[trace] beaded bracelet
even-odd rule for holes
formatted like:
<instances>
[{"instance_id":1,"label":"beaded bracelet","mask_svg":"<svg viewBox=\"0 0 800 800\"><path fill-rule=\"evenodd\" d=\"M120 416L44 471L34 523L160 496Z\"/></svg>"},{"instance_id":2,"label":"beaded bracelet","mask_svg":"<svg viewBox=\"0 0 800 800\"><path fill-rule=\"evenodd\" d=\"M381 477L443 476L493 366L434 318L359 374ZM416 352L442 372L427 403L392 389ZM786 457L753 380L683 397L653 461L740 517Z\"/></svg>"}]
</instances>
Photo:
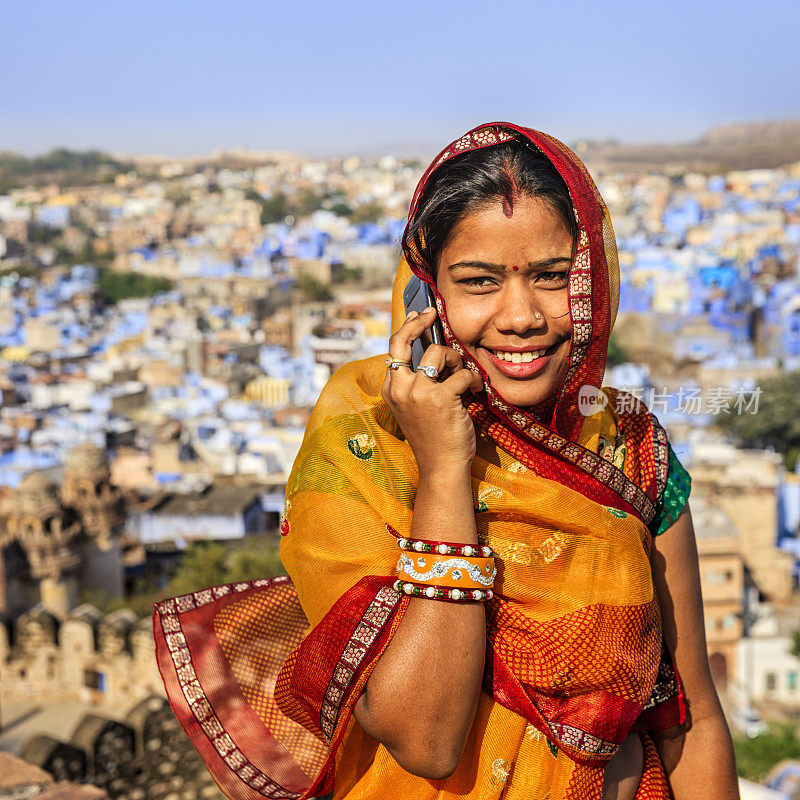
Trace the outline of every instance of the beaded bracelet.
<instances>
[{"instance_id":1,"label":"beaded bracelet","mask_svg":"<svg viewBox=\"0 0 800 800\"><path fill-rule=\"evenodd\" d=\"M420 585L415 583L398 580L393 585L395 590L411 596L457 602L490 600L494 595L493 590L467 590L429 585Z\"/></svg>"},{"instance_id":2,"label":"beaded bracelet","mask_svg":"<svg viewBox=\"0 0 800 800\"><path fill-rule=\"evenodd\" d=\"M402 550L430 553L434 552L445 555L481 556L487 558L496 555L490 546L482 545L456 544L447 542L406 538L400 536L398 532L390 525L386 523L386 528L397 540L398 545Z\"/></svg>"},{"instance_id":3,"label":"beaded bracelet","mask_svg":"<svg viewBox=\"0 0 800 800\"><path fill-rule=\"evenodd\" d=\"M431 542L423 540L407 539L398 539L398 545L402 550L429 553L438 553L444 555L453 555L491 557L495 554L489 546L452 544L443 542Z\"/></svg>"}]
</instances>

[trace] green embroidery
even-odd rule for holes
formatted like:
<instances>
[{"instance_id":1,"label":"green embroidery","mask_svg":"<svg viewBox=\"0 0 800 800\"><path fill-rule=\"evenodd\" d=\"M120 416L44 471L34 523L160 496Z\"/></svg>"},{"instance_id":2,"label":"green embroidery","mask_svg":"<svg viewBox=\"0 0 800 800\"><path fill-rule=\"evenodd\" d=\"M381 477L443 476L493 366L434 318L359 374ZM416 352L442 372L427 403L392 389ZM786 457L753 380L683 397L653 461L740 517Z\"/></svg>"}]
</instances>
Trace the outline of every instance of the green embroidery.
<instances>
[{"instance_id":1,"label":"green embroidery","mask_svg":"<svg viewBox=\"0 0 800 800\"><path fill-rule=\"evenodd\" d=\"M473 508L475 513L484 512L490 510L487 504L480 496L480 495L473 491Z\"/></svg>"},{"instance_id":2,"label":"green embroidery","mask_svg":"<svg viewBox=\"0 0 800 800\"><path fill-rule=\"evenodd\" d=\"M352 454L361 460L368 460L372 458L374 452L375 440L367 434L360 434L347 440L347 447Z\"/></svg>"},{"instance_id":3,"label":"green embroidery","mask_svg":"<svg viewBox=\"0 0 800 800\"><path fill-rule=\"evenodd\" d=\"M611 507L606 507L609 512L614 516L618 518L623 519L627 518L628 514L625 512L615 508Z\"/></svg>"},{"instance_id":4,"label":"green embroidery","mask_svg":"<svg viewBox=\"0 0 800 800\"><path fill-rule=\"evenodd\" d=\"M475 512L485 512L489 511L489 507L487 501L502 497L503 493L499 487L493 486L484 486L476 493L473 489L473 507Z\"/></svg>"},{"instance_id":5,"label":"green embroidery","mask_svg":"<svg viewBox=\"0 0 800 800\"><path fill-rule=\"evenodd\" d=\"M670 445L669 450L668 473L667 484L660 502L657 507L656 515L650 524L650 529L653 536L661 534L675 522L682 511L690 495L691 487L691 478L689 474L681 464Z\"/></svg>"}]
</instances>

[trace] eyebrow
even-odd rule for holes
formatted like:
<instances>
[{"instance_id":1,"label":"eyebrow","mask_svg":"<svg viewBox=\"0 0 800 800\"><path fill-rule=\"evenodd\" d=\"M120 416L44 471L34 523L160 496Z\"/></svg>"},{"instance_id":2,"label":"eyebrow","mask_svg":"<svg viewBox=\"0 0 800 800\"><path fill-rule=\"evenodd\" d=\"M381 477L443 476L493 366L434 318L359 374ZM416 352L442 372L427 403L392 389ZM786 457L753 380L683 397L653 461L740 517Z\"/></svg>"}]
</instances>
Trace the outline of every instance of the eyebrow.
<instances>
[{"instance_id":1,"label":"eyebrow","mask_svg":"<svg viewBox=\"0 0 800 800\"><path fill-rule=\"evenodd\" d=\"M489 262L474 260L472 261L460 261L450 265L448 268L450 270L461 267L483 269L495 273L506 273L506 266ZM572 262L572 257L553 257L553 258L532 262L528 262L528 267L532 269L543 269L564 262Z\"/></svg>"}]
</instances>

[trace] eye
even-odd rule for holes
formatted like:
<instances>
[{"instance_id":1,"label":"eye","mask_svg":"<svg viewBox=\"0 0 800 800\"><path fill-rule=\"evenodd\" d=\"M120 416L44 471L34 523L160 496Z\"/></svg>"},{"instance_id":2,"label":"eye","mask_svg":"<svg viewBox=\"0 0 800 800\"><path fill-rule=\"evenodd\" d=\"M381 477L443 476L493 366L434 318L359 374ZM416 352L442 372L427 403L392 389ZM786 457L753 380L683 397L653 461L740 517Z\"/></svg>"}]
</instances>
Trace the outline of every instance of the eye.
<instances>
[{"instance_id":1,"label":"eye","mask_svg":"<svg viewBox=\"0 0 800 800\"><path fill-rule=\"evenodd\" d=\"M565 283L569 275L569 270L563 271L548 271L539 273L538 277L539 281L550 284L560 284Z\"/></svg>"},{"instance_id":2,"label":"eye","mask_svg":"<svg viewBox=\"0 0 800 800\"><path fill-rule=\"evenodd\" d=\"M494 285L496 285L496 281L488 276L476 276L459 280L458 283L468 286L478 288L489 288Z\"/></svg>"}]
</instances>

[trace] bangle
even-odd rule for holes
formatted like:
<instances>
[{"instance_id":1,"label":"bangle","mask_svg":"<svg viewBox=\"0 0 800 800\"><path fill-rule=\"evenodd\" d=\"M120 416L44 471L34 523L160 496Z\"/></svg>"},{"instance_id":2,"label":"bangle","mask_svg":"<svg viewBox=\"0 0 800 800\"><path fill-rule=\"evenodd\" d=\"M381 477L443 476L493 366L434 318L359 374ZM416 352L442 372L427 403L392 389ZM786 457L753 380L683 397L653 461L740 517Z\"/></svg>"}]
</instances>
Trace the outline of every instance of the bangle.
<instances>
[{"instance_id":1,"label":"bangle","mask_svg":"<svg viewBox=\"0 0 800 800\"><path fill-rule=\"evenodd\" d=\"M442 555L477 556L487 558L495 556L493 549L485 545L458 544L436 541L407 538L400 537L396 530L387 524L386 527L389 533L396 537L398 545L402 550L429 553L437 553Z\"/></svg>"},{"instance_id":2,"label":"bangle","mask_svg":"<svg viewBox=\"0 0 800 800\"><path fill-rule=\"evenodd\" d=\"M457 588L429 585L422 585L411 582L404 582L398 579L394 584L394 589L407 595L412 596L458 602L491 600L494 595L492 589L482 590L478 589L470 590L461 590Z\"/></svg>"},{"instance_id":3,"label":"bangle","mask_svg":"<svg viewBox=\"0 0 800 800\"><path fill-rule=\"evenodd\" d=\"M465 557L455 557L436 554L425 555L409 554L403 552L397 563L398 577L402 580L410 579L419 584L431 584L467 590L476 589L488 589L493 587L497 571L494 558Z\"/></svg>"}]
</instances>

